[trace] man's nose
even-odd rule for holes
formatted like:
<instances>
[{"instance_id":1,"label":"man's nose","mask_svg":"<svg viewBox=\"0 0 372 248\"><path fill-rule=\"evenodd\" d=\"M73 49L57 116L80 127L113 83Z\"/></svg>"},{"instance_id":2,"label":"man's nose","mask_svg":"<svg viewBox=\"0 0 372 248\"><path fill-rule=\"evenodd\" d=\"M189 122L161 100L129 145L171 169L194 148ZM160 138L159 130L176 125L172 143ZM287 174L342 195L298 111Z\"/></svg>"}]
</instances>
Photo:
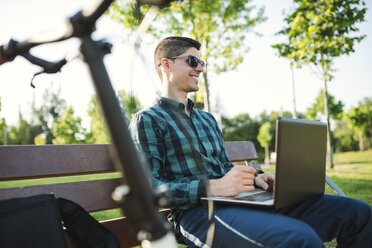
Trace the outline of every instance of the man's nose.
<instances>
[{"instance_id":1,"label":"man's nose","mask_svg":"<svg viewBox=\"0 0 372 248\"><path fill-rule=\"evenodd\" d=\"M201 66L200 62L199 64L198 62L198 66L194 69L199 72L204 72L205 71L205 67Z\"/></svg>"}]
</instances>

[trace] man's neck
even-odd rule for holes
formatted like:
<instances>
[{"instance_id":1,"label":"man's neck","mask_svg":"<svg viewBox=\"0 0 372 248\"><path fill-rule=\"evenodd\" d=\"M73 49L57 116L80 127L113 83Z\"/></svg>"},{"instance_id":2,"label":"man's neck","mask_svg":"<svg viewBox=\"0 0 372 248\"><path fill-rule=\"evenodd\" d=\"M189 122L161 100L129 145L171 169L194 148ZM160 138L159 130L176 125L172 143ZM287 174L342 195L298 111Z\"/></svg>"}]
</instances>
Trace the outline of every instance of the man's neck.
<instances>
[{"instance_id":1,"label":"man's neck","mask_svg":"<svg viewBox=\"0 0 372 248\"><path fill-rule=\"evenodd\" d=\"M167 92L164 93L163 96L164 97L171 99L184 104L185 106L185 110L186 114L190 116L190 113L188 107L188 102L187 93L184 93L167 91Z\"/></svg>"}]
</instances>

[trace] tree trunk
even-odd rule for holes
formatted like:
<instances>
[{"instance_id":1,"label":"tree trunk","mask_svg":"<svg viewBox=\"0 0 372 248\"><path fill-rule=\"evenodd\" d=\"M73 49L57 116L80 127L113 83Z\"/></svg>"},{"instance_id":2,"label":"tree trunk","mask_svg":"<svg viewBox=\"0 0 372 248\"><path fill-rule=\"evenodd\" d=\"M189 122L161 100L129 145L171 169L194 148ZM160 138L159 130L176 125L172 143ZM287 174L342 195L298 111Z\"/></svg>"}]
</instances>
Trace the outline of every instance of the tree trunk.
<instances>
[{"instance_id":1,"label":"tree trunk","mask_svg":"<svg viewBox=\"0 0 372 248\"><path fill-rule=\"evenodd\" d=\"M208 80L207 73L205 70L203 73L203 78L204 80L203 84L204 90L204 110L208 112L212 111L211 110L210 107L210 103L209 96L210 98L209 91L209 84Z\"/></svg>"},{"instance_id":2,"label":"tree trunk","mask_svg":"<svg viewBox=\"0 0 372 248\"><path fill-rule=\"evenodd\" d=\"M295 94L295 88L294 73L292 64L290 64L291 71L292 77L292 81L293 97L293 111L292 115L295 120L297 117L296 105Z\"/></svg>"},{"instance_id":3,"label":"tree trunk","mask_svg":"<svg viewBox=\"0 0 372 248\"><path fill-rule=\"evenodd\" d=\"M363 137L363 133L361 129L359 132L359 147L361 151L364 151L364 146Z\"/></svg>"},{"instance_id":4,"label":"tree trunk","mask_svg":"<svg viewBox=\"0 0 372 248\"><path fill-rule=\"evenodd\" d=\"M327 69L323 68L323 74L324 92L324 111L327 121L327 131L328 143L327 141L328 149L328 156L330 168L334 168L333 159L333 146L331 138L330 118L329 115L328 101L327 82L327 75L326 70Z\"/></svg>"},{"instance_id":5,"label":"tree trunk","mask_svg":"<svg viewBox=\"0 0 372 248\"><path fill-rule=\"evenodd\" d=\"M267 146L265 146L265 164L269 164L270 160L269 155L269 147Z\"/></svg>"},{"instance_id":6,"label":"tree trunk","mask_svg":"<svg viewBox=\"0 0 372 248\"><path fill-rule=\"evenodd\" d=\"M5 123L4 127L3 132L4 143L2 144L7 145L8 143L8 135L7 130L7 126Z\"/></svg>"}]
</instances>

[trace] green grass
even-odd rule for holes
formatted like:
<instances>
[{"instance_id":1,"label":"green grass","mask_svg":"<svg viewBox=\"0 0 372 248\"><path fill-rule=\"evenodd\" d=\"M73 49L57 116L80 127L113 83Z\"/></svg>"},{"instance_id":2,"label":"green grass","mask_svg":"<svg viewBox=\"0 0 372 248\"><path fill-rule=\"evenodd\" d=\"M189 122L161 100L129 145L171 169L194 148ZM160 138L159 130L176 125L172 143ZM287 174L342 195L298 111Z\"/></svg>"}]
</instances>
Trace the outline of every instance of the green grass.
<instances>
[{"instance_id":1,"label":"green grass","mask_svg":"<svg viewBox=\"0 0 372 248\"><path fill-rule=\"evenodd\" d=\"M0 181L0 189L4 188L21 187L31 186L38 185L43 185L61 183L74 182L91 180L106 179L113 178L117 178L121 176L121 174L117 172L113 173L110 173L86 175L74 176L56 177L50 178L34 179L22 180L4 181Z\"/></svg>"},{"instance_id":2,"label":"green grass","mask_svg":"<svg viewBox=\"0 0 372 248\"><path fill-rule=\"evenodd\" d=\"M349 164L368 163L372 163L372 150L368 150L363 152L359 151L355 152L350 152L338 153L334 155L334 162L336 165L343 164Z\"/></svg>"}]
</instances>

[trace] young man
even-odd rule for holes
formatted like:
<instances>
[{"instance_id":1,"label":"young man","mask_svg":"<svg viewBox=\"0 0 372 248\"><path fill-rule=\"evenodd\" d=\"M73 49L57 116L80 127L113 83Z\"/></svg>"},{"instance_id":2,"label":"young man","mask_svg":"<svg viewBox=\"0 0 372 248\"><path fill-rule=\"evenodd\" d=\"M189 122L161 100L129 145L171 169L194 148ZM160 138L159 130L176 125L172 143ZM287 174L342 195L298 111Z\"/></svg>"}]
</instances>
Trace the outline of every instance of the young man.
<instances>
[{"instance_id":1,"label":"young man","mask_svg":"<svg viewBox=\"0 0 372 248\"><path fill-rule=\"evenodd\" d=\"M205 242L209 225L207 208L203 206L199 199L206 194L207 184L210 195L231 196L244 191L254 190L254 184L268 191L276 178L270 173L257 174L253 168L245 166L233 166L226 153L222 134L213 116L206 112L193 108L193 102L187 98L188 93L198 91L198 79L206 64L200 60L200 43L192 39L183 37L169 37L160 41L155 51L154 59L155 67L162 82L163 96L156 105L135 115L130 126L134 142L147 158L149 162L155 187L163 184L167 185L172 195L170 199L171 211L169 218L174 224L176 234L179 240L184 242L190 247L206 247ZM343 197L325 195L320 198L309 199L297 205L277 210L262 210L240 207L215 206L214 217L215 226L213 242L213 247L323 247L323 242L337 238L340 247L372 247L372 211L368 205L360 201ZM207 173L208 181L203 180L203 172Z\"/></svg>"}]
</instances>

